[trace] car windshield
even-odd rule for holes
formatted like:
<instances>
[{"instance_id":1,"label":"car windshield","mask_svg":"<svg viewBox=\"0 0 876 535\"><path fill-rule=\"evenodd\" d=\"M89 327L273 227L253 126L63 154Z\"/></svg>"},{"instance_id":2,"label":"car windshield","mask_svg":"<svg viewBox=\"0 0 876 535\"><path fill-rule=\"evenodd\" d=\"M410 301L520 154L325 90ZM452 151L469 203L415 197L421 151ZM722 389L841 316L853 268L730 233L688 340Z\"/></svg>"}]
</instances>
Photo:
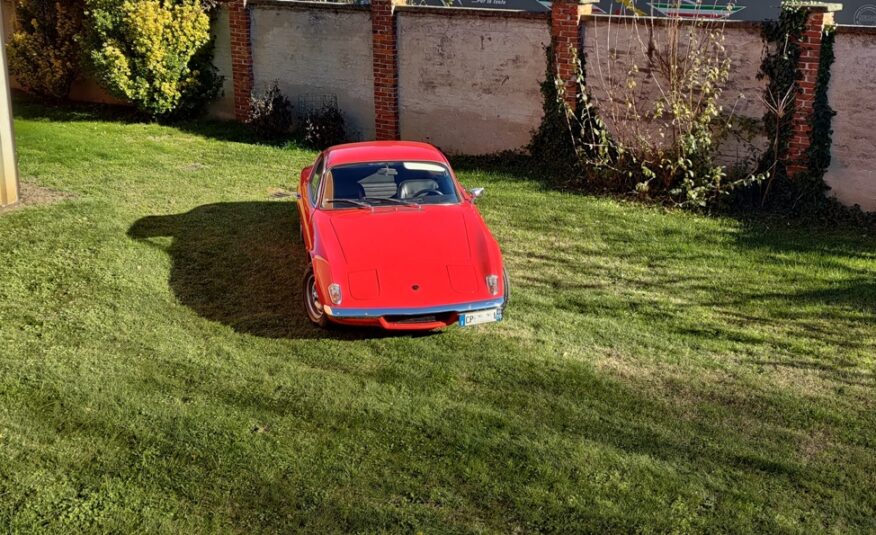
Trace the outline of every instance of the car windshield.
<instances>
[{"instance_id":1,"label":"car windshield","mask_svg":"<svg viewBox=\"0 0 876 535\"><path fill-rule=\"evenodd\" d=\"M390 162L362 163L343 165L332 168L325 176L322 207L328 209L355 209L363 203L372 206L414 206L422 204L454 204L459 202L456 187L448 169L442 164L427 162Z\"/></svg>"}]
</instances>

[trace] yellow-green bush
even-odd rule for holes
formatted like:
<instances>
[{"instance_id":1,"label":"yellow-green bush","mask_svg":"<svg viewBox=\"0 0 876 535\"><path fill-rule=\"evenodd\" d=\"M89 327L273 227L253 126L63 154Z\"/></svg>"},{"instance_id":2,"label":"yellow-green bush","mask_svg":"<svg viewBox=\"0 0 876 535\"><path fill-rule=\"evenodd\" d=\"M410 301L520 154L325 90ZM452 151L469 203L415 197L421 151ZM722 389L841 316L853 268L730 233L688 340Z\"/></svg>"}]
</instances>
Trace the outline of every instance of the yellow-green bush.
<instances>
[{"instance_id":1,"label":"yellow-green bush","mask_svg":"<svg viewBox=\"0 0 876 535\"><path fill-rule=\"evenodd\" d=\"M89 56L98 78L110 92L133 103L142 111L154 117L166 116L175 112L184 96L199 84L200 73L191 68L191 59L210 41L209 28L209 17L204 11L199 0L86 0L90 25Z\"/></svg>"},{"instance_id":2,"label":"yellow-green bush","mask_svg":"<svg viewBox=\"0 0 876 535\"><path fill-rule=\"evenodd\" d=\"M80 71L80 49L77 40L82 28L83 5L81 0L18 0L16 4L17 30L11 35L7 50L10 70L20 85L30 92L52 98L67 98L72 84Z\"/></svg>"}]
</instances>

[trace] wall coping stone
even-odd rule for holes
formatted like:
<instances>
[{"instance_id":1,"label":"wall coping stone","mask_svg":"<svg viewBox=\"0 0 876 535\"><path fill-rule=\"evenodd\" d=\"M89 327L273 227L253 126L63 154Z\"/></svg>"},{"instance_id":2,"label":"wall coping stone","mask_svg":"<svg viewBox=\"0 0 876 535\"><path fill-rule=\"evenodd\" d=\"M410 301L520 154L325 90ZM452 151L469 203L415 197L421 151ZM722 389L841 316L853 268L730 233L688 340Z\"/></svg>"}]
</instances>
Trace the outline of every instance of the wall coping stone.
<instances>
[{"instance_id":1,"label":"wall coping stone","mask_svg":"<svg viewBox=\"0 0 876 535\"><path fill-rule=\"evenodd\" d=\"M834 27L838 34L845 35L876 35L876 26L865 26L843 25L838 25Z\"/></svg>"},{"instance_id":2,"label":"wall coping stone","mask_svg":"<svg viewBox=\"0 0 876 535\"><path fill-rule=\"evenodd\" d=\"M546 21L550 19L550 12L531 12L510 10L494 9L468 8L429 6L398 5L395 10L406 15L420 15L424 16L435 15L454 17L487 18L501 18L522 19L541 20Z\"/></svg>"},{"instance_id":3,"label":"wall coping stone","mask_svg":"<svg viewBox=\"0 0 876 535\"><path fill-rule=\"evenodd\" d=\"M370 12L370 6L335 2L327 2L300 0L248 0L248 6L268 9L317 10L345 11L366 12Z\"/></svg>"},{"instance_id":4,"label":"wall coping stone","mask_svg":"<svg viewBox=\"0 0 876 535\"><path fill-rule=\"evenodd\" d=\"M682 18L677 21L664 17L658 17L627 15L603 14L584 15L583 18L589 21L618 21L620 25L625 20L637 19L640 23L652 24L655 26L666 26L670 21L682 24L693 24L705 22L712 24L717 24L726 25L727 28L746 28L761 29L764 23L760 21L724 20L699 20Z\"/></svg>"}]
</instances>

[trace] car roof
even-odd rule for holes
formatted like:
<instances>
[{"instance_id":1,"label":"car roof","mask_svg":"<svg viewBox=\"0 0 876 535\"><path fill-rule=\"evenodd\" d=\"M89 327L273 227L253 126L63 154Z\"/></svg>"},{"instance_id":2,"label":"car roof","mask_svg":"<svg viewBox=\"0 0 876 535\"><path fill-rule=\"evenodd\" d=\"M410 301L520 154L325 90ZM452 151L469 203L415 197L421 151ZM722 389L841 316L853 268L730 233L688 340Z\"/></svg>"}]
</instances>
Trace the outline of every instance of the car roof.
<instances>
[{"instance_id":1,"label":"car roof","mask_svg":"<svg viewBox=\"0 0 876 535\"><path fill-rule=\"evenodd\" d=\"M427 143L398 141L374 141L338 145L331 147L325 151L327 167L356 163L392 161L422 161L448 163L444 155L435 147Z\"/></svg>"}]
</instances>

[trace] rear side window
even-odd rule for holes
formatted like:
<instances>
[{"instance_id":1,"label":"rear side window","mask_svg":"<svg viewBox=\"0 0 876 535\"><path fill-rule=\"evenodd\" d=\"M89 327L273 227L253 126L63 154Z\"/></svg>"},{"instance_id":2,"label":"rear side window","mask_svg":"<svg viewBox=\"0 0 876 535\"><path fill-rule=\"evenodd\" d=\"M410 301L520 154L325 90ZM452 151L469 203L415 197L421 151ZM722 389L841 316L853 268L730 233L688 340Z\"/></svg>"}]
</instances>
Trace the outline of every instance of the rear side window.
<instances>
[{"instance_id":1,"label":"rear side window","mask_svg":"<svg viewBox=\"0 0 876 535\"><path fill-rule=\"evenodd\" d=\"M309 196L312 205L316 205L319 192L319 188L322 177L324 158L320 156L318 163L315 165L309 187Z\"/></svg>"}]
</instances>

